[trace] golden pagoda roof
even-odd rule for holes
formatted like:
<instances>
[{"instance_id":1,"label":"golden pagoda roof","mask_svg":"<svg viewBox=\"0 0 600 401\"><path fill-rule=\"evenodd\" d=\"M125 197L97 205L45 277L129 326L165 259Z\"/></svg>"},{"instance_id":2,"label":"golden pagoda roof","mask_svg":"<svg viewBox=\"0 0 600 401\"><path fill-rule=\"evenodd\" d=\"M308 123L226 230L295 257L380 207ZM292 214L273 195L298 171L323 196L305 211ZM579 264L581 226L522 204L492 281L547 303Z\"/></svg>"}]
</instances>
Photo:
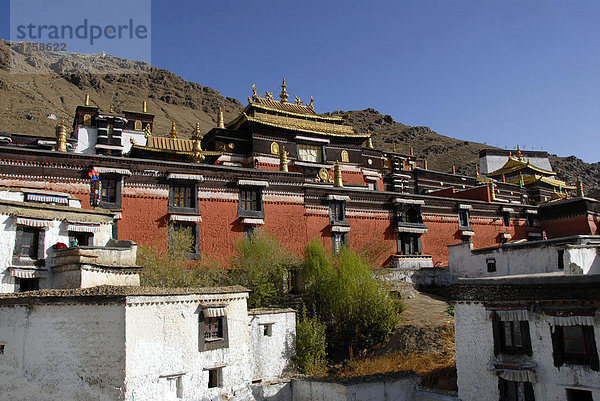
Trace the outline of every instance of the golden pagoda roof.
<instances>
[{"instance_id":1,"label":"golden pagoda roof","mask_svg":"<svg viewBox=\"0 0 600 401\"><path fill-rule=\"evenodd\" d=\"M542 182L557 188L561 188L567 190L573 190L577 187L569 185L565 182L561 180L551 178L536 174L534 175L522 176L523 182L525 186L538 182ZM520 177L518 178L506 181L508 183L517 184L518 186L520 179Z\"/></svg>"},{"instance_id":2,"label":"golden pagoda roof","mask_svg":"<svg viewBox=\"0 0 600 401\"><path fill-rule=\"evenodd\" d=\"M194 141L190 139L173 138L148 135L147 138L147 142L146 146L135 144L131 147L147 151L173 153L176 154L189 155L193 155L193 145ZM217 156L223 153L219 151L206 151L204 150L200 152L206 156Z\"/></svg>"},{"instance_id":3,"label":"golden pagoda roof","mask_svg":"<svg viewBox=\"0 0 600 401\"><path fill-rule=\"evenodd\" d=\"M253 117L243 113L241 117L234 126L236 128L246 121L270 126L280 128L301 131L312 134L317 134L330 136L347 137L367 138L371 135L367 133L356 133L351 126L318 121L308 120L262 113L255 113Z\"/></svg>"},{"instance_id":4,"label":"golden pagoda roof","mask_svg":"<svg viewBox=\"0 0 600 401\"><path fill-rule=\"evenodd\" d=\"M533 165L528 161L526 161L521 158L516 158L511 156L504 166L499 169L489 173L486 173L486 176L492 177L509 174L515 172L528 168L545 175L556 175L556 172L548 170L543 169L539 167Z\"/></svg>"},{"instance_id":5,"label":"golden pagoda roof","mask_svg":"<svg viewBox=\"0 0 600 401\"><path fill-rule=\"evenodd\" d=\"M271 99L257 98L250 104L256 108L264 108L272 110L281 111L295 114L300 115L305 115L320 116L314 111L314 107L308 105L292 103L284 102L279 101Z\"/></svg>"}]
</instances>

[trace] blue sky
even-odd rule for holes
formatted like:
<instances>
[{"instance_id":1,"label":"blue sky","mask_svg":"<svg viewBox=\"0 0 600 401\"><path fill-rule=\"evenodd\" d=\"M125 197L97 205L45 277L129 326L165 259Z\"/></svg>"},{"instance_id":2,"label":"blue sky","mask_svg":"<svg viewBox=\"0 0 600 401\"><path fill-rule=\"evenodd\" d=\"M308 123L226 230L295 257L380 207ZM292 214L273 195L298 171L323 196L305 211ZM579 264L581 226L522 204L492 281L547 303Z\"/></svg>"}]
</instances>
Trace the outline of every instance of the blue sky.
<instances>
[{"instance_id":1,"label":"blue sky","mask_svg":"<svg viewBox=\"0 0 600 401\"><path fill-rule=\"evenodd\" d=\"M363 109L372 107L402 123L429 126L438 133L457 138L487 143L495 146L545 150L564 156L574 154L589 162L600 161L600 1L480 1L348 1L208 1L153 0L152 5L151 40L152 63L245 102L253 82L262 94L266 90L278 93L282 77L286 77L289 93L305 100L314 95L316 111ZM5 11L0 18L0 36L8 38L8 17ZM0 6L8 9L8 0L0 0Z\"/></svg>"}]
</instances>

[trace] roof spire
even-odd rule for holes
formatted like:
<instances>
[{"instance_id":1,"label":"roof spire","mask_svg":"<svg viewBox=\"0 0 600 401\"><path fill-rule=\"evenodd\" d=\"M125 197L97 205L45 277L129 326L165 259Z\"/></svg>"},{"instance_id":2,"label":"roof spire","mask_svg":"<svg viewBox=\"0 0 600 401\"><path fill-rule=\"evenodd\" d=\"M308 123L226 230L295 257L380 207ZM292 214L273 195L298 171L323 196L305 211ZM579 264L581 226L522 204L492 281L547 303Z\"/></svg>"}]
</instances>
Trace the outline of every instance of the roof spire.
<instances>
[{"instance_id":1,"label":"roof spire","mask_svg":"<svg viewBox=\"0 0 600 401\"><path fill-rule=\"evenodd\" d=\"M288 97L289 97L286 91L286 87L287 87L285 80L285 78L283 78L282 84L281 86L282 90L280 95L281 103L283 103L287 102Z\"/></svg>"},{"instance_id":2,"label":"roof spire","mask_svg":"<svg viewBox=\"0 0 600 401\"><path fill-rule=\"evenodd\" d=\"M519 161L523 161L523 156L521 151L519 145L517 145L517 157Z\"/></svg>"},{"instance_id":3,"label":"roof spire","mask_svg":"<svg viewBox=\"0 0 600 401\"><path fill-rule=\"evenodd\" d=\"M66 137L66 129L65 125L64 120L60 120L62 121L56 126L56 144L57 144L55 149L60 152L66 152L67 150L66 146L67 142Z\"/></svg>"},{"instance_id":4,"label":"roof spire","mask_svg":"<svg viewBox=\"0 0 600 401\"><path fill-rule=\"evenodd\" d=\"M145 114L147 111L147 101L145 100L143 101L143 105L142 109Z\"/></svg>"},{"instance_id":5,"label":"roof spire","mask_svg":"<svg viewBox=\"0 0 600 401\"><path fill-rule=\"evenodd\" d=\"M196 122L195 130L194 131L192 135L192 140L194 140L201 139L202 137L200 133L200 126L199 122Z\"/></svg>"},{"instance_id":6,"label":"roof spire","mask_svg":"<svg viewBox=\"0 0 600 401\"><path fill-rule=\"evenodd\" d=\"M175 121L173 119L172 121L172 125L171 130L169 134L171 138L176 138L178 134L178 133L176 129Z\"/></svg>"},{"instance_id":7,"label":"roof spire","mask_svg":"<svg viewBox=\"0 0 600 401\"><path fill-rule=\"evenodd\" d=\"M113 103L111 102L109 106L109 112L112 113L114 112Z\"/></svg>"},{"instance_id":8,"label":"roof spire","mask_svg":"<svg viewBox=\"0 0 600 401\"><path fill-rule=\"evenodd\" d=\"M578 175L576 183L576 196L579 197L584 197L583 183L580 177Z\"/></svg>"},{"instance_id":9,"label":"roof spire","mask_svg":"<svg viewBox=\"0 0 600 401\"><path fill-rule=\"evenodd\" d=\"M336 162L334 166L334 186L337 187L343 187L343 183L340 163L336 159Z\"/></svg>"},{"instance_id":10,"label":"roof spire","mask_svg":"<svg viewBox=\"0 0 600 401\"><path fill-rule=\"evenodd\" d=\"M285 147L283 145L280 150L280 171L284 172L288 172L288 161L287 156L288 152L285 151Z\"/></svg>"},{"instance_id":11,"label":"roof spire","mask_svg":"<svg viewBox=\"0 0 600 401\"><path fill-rule=\"evenodd\" d=\"M454 163L452 166L452 174L455 175L456 175L456 167Z\"/></svg>"},{"instance_id":12,"label":"roof spire","mask_svg":"<svg viewBox=\"0 0 600 401\"><path fill-rule=\"evenodd\" d=\"M217 123L217 127L220 128L225 128L224 125L224 119L222 109L223 108L219 107L218 112Z\"/></svg>"},{"instance_id":13,"label":"roof spire","mask_svg":"<svg viewBox=\"0 0 600 401\"><path fill-rule=\"evenodd\" d=\"M368 130L367 132L369 135L367 142L367 147L371 149L375 148L374 147L373 145L372 138L373 134Z\"/></svg>"},{"instance_id":14,"label":"roof spire","mask_svg":"<svg viewBox=\"0 0 600 401\"><path fill-rule=\"evenodd\" d=\"M85 106L89 106L90 104L90 97L88 93L86 93L85 96L84 100L84 104Z\"/></svg>"},{"instance_id":15,"label":"roof spire","mask_svg":"<svg viewBox=\"0 0 600 401\"><path fill-rule=\"evenodd\" d=\"M524 178L521 171L520 173L519 171L519 185L520 187L524 187Z\"/></svg>"}]
</instances>

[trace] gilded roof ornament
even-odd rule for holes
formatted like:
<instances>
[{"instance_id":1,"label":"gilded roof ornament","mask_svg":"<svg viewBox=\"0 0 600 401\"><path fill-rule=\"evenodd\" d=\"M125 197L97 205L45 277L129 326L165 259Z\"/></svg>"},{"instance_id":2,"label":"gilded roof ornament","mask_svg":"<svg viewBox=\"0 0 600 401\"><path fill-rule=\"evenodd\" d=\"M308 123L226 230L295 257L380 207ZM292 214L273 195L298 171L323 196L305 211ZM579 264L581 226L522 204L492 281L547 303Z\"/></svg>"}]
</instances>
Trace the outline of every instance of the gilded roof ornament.
<instances>
[{"instance_id":1,"label":"gilded roof ornament","mask_svg":"<svg viewBox=\"0 0 600 401\"><path fill-rule=\"evenodd\" d=\"M294 96L295 100L295 104L298 105L303 105L303 103L299 97L298 96Z\"/></svg>"},{"instance_id":2,"label":"gilded roof ornament","mask_svg":"<svg viewBox=\"0 0 600 401\"><path fill-rule=\"evenodd\" d=\"M151 135L151 131L150 124L146 124L146 126L144 128L144 133L146 138L147 138Z\"/></svg>"},{"instance_id":3,"label":"gilded roof ornament","mask_svg":"<svg viewBox=\"0 0 600 401\"><path fill-rule=\"evenodd\" d=\"M273 92L266 91L265 94L265 99L269 100L273 100Z\"/></svg>"},{"instance_id":4,"label":"gilded roof ornament","mask_svg":"<svg viewBox=\"0 0 600 401\"><path fill-rule=\"evenodd\" d=\"M336 159L336 162L334 166L334 186L337 187L343 187L343 183L340 163Z\"/></svg>"},{"instance_id":5,"label":"gilded roof ornament","mask_svg":"<svg viewBox=\"0 0 600 401\"><path fill-rule=\"evenodd\" d=\"M584 194L583 183L580 177L578 175L576 182L576 196L578 197L582 197L586 196Z\"/></svg>"},{"instance_id":6,"label":"gilded roof ornament","mask_svg":"<svg viewBox=\"0 0 600 401\"><path fill-rule=\"evenodd\" d=\"M109 112L112 113L114 112L114 110L112 102L111 102L109 106Z\"/></svg>"},{"instance_id":7,"label":"gilded roof ornament","mask_svg":"<svg viewBox=\"0 0 600 401\"><path fill-rule=\"evenodd\" d=\"M218 112L217 123L217 127L220 128L225 128L224 123L224 119L222 109L223 108L219 107Z\"/></svg>"},{"instance_id":8,"label":"gilded roof ornament","mask_svg":"<svg viewBox=\"0 0 600 401\"><path fill-rule=\"evenodd\" d=\"M288 97L289 97L286 91L286 87L287 87L285 80L285 78L283 78L282 84L281 86L282 90L280 95L281 103L283 103L287 102Z\"/></svg>"},{"instance_id":9,"label":"gilded roof ornament","mask_svg":"<svg viewBox=\"0 0 600 401\"><path fill-rule=\"evenodd\" d=\"M172 138L176 138L178 134L177 130L176 129L175 121L173 120L172 119L172 123L171 132L170 130L169 136Z\"/></svg>"},{"instance_id":10,"label":"gilded roof ornament","mask_svg":"<svg viewBox=\"0 0 600 401\"><path fill-rule=\"evenodd\" d=\"M260 100L260 95L258 95L257 91L256 86L254 83L252 86L252 100L253 102L258 100L259 98Z\"/></svg>"},{"instance_id":11,"label":"gilded roof ornament","mask_svg":"<svg viewBox=\"0 0 600 401\"><path fill-rule=\"evenodd\" d=\"M312 95L310 98L310 101L308 105L306 106L308 107L313 110L314 110L314 98Z\"/></svg>"},{"instance_id":12,"label":"gilded roof ornament","mask_svg":"<svg viewBox=\"0 0 600 401\"><path fill-rule=\"evenodd\" d=\"M372 140L372 138L375 134L369 132L371 131L368 131L366 132L370 135L369 136L367 140L367 147L371 149L373 149L374 148Z\"/></svg>"},{"instance_id":13,"label":"gilded roof ornament","mask_svg":"<svg viewBox=\"0 0 600 401\"><path fill-rule=\"evenodd\" d=\"M200 132L200 126L199 122L196 122L195 130L194 131L192 135L192 140L201 140L202 138L202 136Z\"/></svg>"},{"instance_id":14,"label":"gilded roof ornament","mask_svg":"<svg viewBox=\"0 0 600 401\"><path fill-rule=\"evenodd\" d=\"M88 93L85 94L84 104L85 106L89 106L90 104L90 97Z\"/></svg>"},{"instance_id":15,"label":"gilded roof ornament","mask_svg":"<svg viewBox=\"0 0 600 401\"><path fill-rule=\"evenodd\" d=\"M288 172L288 160L287 158L288 152L285 151L285 147L283 145L280 149L280 171L284 172Z\"/></svg>"},{"instance_id":16,"label":"gilded roof ornament","mask_svg":"<svg viewBox=\"0 0 600 401\"><path fill-rule=\"evenodd\" d=\"M60 152L66 152L67 150L66 146L67 142L66 137L66 127L64 121L64 119L61 119L61 121L56 127L56 147L55 149Z\"/></svg>"},{"instance_id":17,"label":"gilded roof ornament","mask_svg":"<svg viewBox=\"0 0 600 401\"><path fill-rule=\"evenodd\" d=\"M145 114L147 111L147 101L145 100L143 101L143 105L142 109Z\"/></svg>"}]
</instances>

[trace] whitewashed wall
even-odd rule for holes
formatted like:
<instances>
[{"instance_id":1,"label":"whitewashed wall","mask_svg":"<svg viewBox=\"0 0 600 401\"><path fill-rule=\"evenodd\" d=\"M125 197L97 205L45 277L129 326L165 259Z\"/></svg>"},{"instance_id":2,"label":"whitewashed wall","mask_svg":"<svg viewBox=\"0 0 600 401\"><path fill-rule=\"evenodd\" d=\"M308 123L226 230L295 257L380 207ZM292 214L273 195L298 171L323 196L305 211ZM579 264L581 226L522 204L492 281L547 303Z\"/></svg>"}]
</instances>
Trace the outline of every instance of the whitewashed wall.
<instances>
[{"instance_id":1,"label":"whitewashed wall","mask_svg":"<svg viewBox=\"0 0 600 401\"><path fill-rule=\"evenodd\" d=\"M455 305L456 348L459 397L463 401L499 400L498 377L488 367L490 361L500 360L494 355L492 323L483 305L478 303L460 303ZM565 363L559 368L554 367L550 323L550 317L537 313L529 313L529 321L532 346L532 357L523 356L513 357L515 361L532 361L537 365L536 369L537 383L533 384L535 399L547 401L564 401L566 397L566 388L576 388L591 391L595 400L600 398L600 374L585 366ZM600 326L597 322L594 328L596 345L600 347Z\"/></svg>"},{"instance_id":2,"label":"whitewashed wall","mask_svg":"<svg viewBox=\"0 0 600 401\"><path fill-rule=\"evenodd\" d=\"M565 272L568 274L600 274L600 247L582 246L566 246L565 249L564 261L565 265Z\"/></svg>"},{"instance_id":3,"label":"whitewashed wall","mask_svg":"<svg viewBox=\"0 0 600 401\"><path fill-rule=\"evenodd\" d=\"M80 126L78 129L78 138L77 145L75 149L75 153L95 154L95 146L97 142L97 129L90 127L84 127Z\"/></svg>"},{"instance_id":4,"label":"whitewashed wall","mask_svg":"<svg viewBox=\"0 0 600 401\"><path fill-rule=\"evenodd\" d=\"M236 399L253 399L249 387L252 372L249 346L250 342L246 304L247 293L216 295L197 295L170 297L128 297L126 312L127 323L126 332L126 347L127 351L126 370L127 379L125 399L133 401L156 399L156 394L167 394L167 380L160 377L182 373L183 400L198 400L219 399L236 395ZM204 351L198 351L199 315L201 305L207 302L226 303L229 344L227 348ZM204 369L223 365L223 387L208 389L208 372Z\"/></svg>"},{"instance_id":5,"label":"whitewashed wall","mask_svg":"<svg viewBox=\"0 0 600 401\"><path fill-rule=\"evenodd\" d=\"M53 305L17 306L0 306L0 344L5 344L5 352L0 357L0 400L121 400L125 376L125 325L123 305L103 305L65 304Z\"/></svg>"},{"instance_id":6,"label":"whitewashed wall","mask_svg":"<svg viewBox=\"0 0 600 401\"><path fill-rule=\"evenodd\" d=\"M251 342L250 341L252 368L252 379L256 380L260 379L268 381L282 376L290 366L295 350L296 316L293 310L272 311L261 310L249 311L249 326ZM270 325L270 336L265 334L265 325Z\"/></svg>"}]
</instances>

